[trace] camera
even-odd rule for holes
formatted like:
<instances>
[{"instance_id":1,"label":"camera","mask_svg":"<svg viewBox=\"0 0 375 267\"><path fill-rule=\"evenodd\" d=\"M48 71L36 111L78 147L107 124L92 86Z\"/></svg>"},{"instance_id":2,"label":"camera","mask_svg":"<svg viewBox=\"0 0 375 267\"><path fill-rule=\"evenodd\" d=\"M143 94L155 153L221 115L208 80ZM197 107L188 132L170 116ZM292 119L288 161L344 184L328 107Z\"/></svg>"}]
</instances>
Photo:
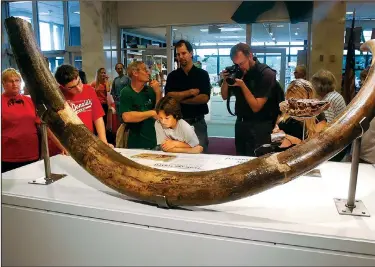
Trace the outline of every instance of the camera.
<instances>
[{"instance_id":1,"label":"camera","mask_svg":"<svg viewBox=\"0 0 375 267\"><path fill-rule=\"evenodd\" d=\"M242 72L239 67L238 65L233 65L228 67L227 68L226 66L225 71L229 73L228 78L227 76L226 81L229 85L233 85L236 81L234 80L237 78L241 78L242 76Z\"/></svg>"}]
</instances>

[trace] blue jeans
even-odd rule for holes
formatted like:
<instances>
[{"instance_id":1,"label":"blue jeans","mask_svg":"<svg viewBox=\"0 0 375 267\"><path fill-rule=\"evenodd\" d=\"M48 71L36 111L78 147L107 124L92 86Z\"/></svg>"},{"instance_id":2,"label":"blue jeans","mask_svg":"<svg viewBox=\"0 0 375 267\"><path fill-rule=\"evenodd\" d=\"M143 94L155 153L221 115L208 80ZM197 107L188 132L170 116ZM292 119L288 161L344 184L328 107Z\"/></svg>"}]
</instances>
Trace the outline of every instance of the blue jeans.
<instances>
[{"instance_id":1,"label":"blue jeans","mask_svg":"<svg viewBox=\"0 0 375 267\"><path fill-rule=\"evenodd\" d=\"M198 138L199 142L199 143L203 148L203 153L207 153L208 151L208 145L209 143L207 129L207 125L204 118L201 119L196 121L189 121L189 119L186 119L187 122L194 127L194 130Z\"/></svg>"}]
</instances>

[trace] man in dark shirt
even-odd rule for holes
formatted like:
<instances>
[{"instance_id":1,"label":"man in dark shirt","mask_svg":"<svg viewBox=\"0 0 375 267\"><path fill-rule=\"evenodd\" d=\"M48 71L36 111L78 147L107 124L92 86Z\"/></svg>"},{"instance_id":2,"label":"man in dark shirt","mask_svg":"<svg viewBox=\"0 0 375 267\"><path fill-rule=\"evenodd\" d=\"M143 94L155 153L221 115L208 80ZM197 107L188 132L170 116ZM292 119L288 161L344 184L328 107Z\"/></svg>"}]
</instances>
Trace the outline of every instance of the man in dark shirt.
<instances>
[{"instance_id":1,"label":"man in dark shirt","mask_svg":"<svg viewBox=\"0 0 375 267\"><path fill-rule=\"evenodd\" d=\"M207 102L209 101L211 88L209 75L205 70L197 68L193 64L193 50L192 45L187 41L181 40L175 44L177 58L180 64L180 68L171 72L168 76L165 88L165 95L171 96L181 103L181 107L183 118L184 120L194 127L195 133L197 134L200 144L203 148L203 152L207 153L208 143L207 125L203 116L209 112Z\"/></svg>"},{"instance_id":2,"label":"man in dark shirt","mask_svg":"<svg viewBox=\"0 0 375 267\"><path fill-rule=\"evenodd\" d=\"M226 101L231 90L236 98L235 111L237 118L235 126L235 139L236 151L238 155L255 156L255 152L261 145L270 143L270 135L275 124L279 109L276 93L273 89L277 81L275 72L267 66L261 64L252 54L248 45L243 43L240 43L232 47L230 54L233 63L237 65L242 72L242 79L235 79L234 85L228 85L226 79L229 73L226 71L223 72L224 80L221 89L222 98Z\"/></svg>"}]
</instances>

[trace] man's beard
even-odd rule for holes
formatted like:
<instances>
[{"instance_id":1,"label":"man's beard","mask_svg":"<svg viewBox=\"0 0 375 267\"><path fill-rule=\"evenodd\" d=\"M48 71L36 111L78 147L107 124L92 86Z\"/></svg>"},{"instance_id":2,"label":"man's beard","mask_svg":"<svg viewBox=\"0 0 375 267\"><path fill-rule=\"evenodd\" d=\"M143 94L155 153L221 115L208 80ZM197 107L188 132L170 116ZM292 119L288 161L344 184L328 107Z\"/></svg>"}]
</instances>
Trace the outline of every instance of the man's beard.
<instances>
[{"instance_id":1,"label":"man's beard","mask_svg":"<svg viewBox=\"0 0 375 267\"><path fill-rule=\"evenodd\" d=\"M180 65L183 67L187 66L188 62L186 60L182 60L181 62L180 60Z\"/></svg>"}]
</instances>

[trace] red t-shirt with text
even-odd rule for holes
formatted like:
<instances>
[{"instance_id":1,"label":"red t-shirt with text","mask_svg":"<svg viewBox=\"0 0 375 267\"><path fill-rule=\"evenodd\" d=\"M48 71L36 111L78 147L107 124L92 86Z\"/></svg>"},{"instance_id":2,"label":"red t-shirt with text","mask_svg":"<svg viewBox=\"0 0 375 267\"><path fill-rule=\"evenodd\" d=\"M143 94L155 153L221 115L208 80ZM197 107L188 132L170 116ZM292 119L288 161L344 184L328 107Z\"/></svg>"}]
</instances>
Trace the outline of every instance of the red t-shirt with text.
<instances>
[{"instance_id":1,"label":"red t-shirt with text","mask_svg":"<svg viewBox=\"0 0 375 267\"><path fill-rule=\"evenodd\" d=\"M20 94L14 97L10 97L3 94L1 95L2 105L1 128L2 129L1 138L1 152L2 150L1 160L7 162L23 162L37 160L39 157L39 142L36 125L41 122L40 121L36 114L35 107L31 98Z\"/></svg>"},{"instance_id":2,"label":"red t-shirt with text","mask_svg":"<svg viewBox=\"0 0 375 267\"><path fill-rule=\"evenodd\" d=\"M65 98L73 110L91 132L94 132L94 121L104 116L104 111L94 89L89 85L83 83L83 90L81 93L73 95L68 93L67 91L62 90L63 95L64 93ZM50 156L53 156L62 152L50 141Z\"/></svg>"}]
</instances>

